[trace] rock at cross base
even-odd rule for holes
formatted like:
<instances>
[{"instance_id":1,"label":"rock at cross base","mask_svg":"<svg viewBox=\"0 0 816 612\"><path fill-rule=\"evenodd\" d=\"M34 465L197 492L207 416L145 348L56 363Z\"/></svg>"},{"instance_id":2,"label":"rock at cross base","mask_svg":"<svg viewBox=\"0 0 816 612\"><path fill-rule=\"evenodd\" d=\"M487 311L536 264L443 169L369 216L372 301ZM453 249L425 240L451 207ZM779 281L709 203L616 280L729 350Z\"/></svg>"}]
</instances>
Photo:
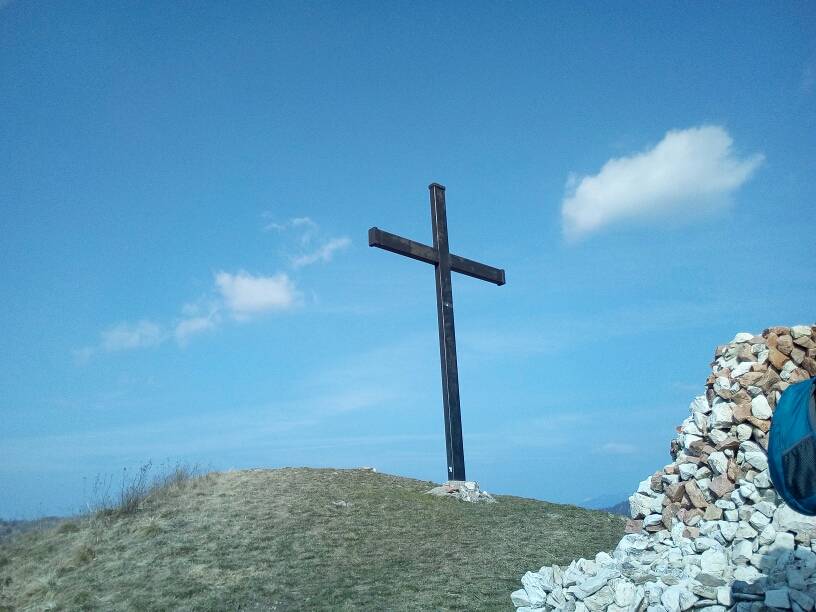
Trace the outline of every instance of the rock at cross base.
<instances>
[{"instance_id":1,"label":"rock at cross base","mask_svg":"<svg viewBox=\"0 0 816 612\"><path fill-rule=\"evenodd\" d=\"M451 497L464 501L474 503L494 503L497 501L486 491L482 491L477 482L471 481L448 481L448 483L434 488L426 492L426 494L442 497Z\"/></svg>"}]
</instances>

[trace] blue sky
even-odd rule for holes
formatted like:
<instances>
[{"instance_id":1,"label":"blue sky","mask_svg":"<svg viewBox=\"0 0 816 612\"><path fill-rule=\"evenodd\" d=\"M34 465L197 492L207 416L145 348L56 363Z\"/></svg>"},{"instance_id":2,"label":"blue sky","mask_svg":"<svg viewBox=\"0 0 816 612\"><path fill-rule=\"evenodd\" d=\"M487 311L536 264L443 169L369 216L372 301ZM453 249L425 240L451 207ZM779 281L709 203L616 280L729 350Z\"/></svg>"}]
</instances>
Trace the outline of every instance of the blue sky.
<instances>
[{"instance_id":1,"label":"blue sky","mask_svg":"<svg viewBox=\"0 0 816 612\"><path fill-rule=\"evenodd\" d=\"M430 266L367 246L367 228L375 226L428 244L431 240L427 184L446 184L451 251L507 270L507 285L499 287L455 274L454 293L467 473L489 491L574 503L600 494L628 495L645 476L669 462L668 444L692 397L702 391L715 345L774 324L813 323L816 298L813 227L816 163L816 13L813 3L729 5L636 3L611 7L572 3L210 3L0 3L0 333L0 517L24 517L77 511L87 499L88 482L147 462L186 461L217 469L290 466L373 466L381 471L437 481L446 478L433 272Z\"/></svg>"}]
</instances>

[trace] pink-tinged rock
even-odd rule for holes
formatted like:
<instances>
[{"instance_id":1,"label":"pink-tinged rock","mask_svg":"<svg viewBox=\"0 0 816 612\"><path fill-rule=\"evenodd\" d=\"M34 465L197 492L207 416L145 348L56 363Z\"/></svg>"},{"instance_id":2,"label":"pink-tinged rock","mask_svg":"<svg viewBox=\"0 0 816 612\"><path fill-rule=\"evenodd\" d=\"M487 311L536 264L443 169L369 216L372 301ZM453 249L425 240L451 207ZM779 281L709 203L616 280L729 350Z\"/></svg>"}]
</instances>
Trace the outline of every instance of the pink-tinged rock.
<instances>
[{"instance_id":1,"label":"pink-tinged rock","mask_svg":"<svg viewBox=\"0 0 816 612\"><path fill-rule=\"evenodd\" d=\"M686 482L685 492L691 502L695 508L701 509L705 508L709 505L694 479Z\"/></svg>"},{"instance_id":2,"label":"pink-tinged rock","mask_svg":"<svg viewBox=\"0 0 816 612\"><path fill-rule=\"evenodd\" d=\"M809 372L802 368L795 368L791 373L789 379L789 383L793 384L807 380L810 376Z\"/></svg>"},{"instance_id":3,"label":"pink-tinged rock","mask_svg":"<svg viewBox=\"0 0 816 612\"><path fill-rule=\"evenodd\" d=\"M771 332L779 336L788 335L790 332L790 328L783 326L776 326L769 328L769 332Z\"/></svg>"},{"instance_id":4,"label":"pink-tinged rock","mask_svg":"<svg viewBox=\"0 0 816 612\"><path fill-rule=\"evenodd\" d=\"M740 447L740 442L737 438L729 436L716 446L716 451L719 452L727 449L736 450Z\"/></svg>"},{"instance_id":5,"label":"pink-tinged rock","mask_svg":"<svg viewBox=\"0 0 816 612\"><path fill-rule=\"evenodd\" d=\"M709 505L706 509L703 516L704 520L720 520L722 516L723 512L720 508L714 505Z\"/></svg>"},{"instance_id":6,"label":"pink-tinged rock","mask_svg":"<svg viewBox=\"0 0 816 612\"><path fill-rule=\"evenodd\" d=\"M809 336L802 336L794 339L794 343L805 350L810 349L816 348L816 342Z\"/></svg>"},{"instance_id":7,"label":"pink-tinged rock","mask_svg":"<svg viewBox=\"0 0 816 612\"><path fill-rule=\"evenodd\" d=\"M683 521L686 525L694 525L700 522L703 516L703 510L698 508L694 508L686 511L684 516Z\"/></svg>"},{"instance_id":8,"label":"pink-tinged rock","mask_svg":"<svg viewBox=\"0 0 816 612\"><path fill-rule=\"evenodd\" d=\"M769 349L769 361L777 370L781 370L784 366L784 364L788 361L788 357L784 354L776 349Z\"/></svg>"},{"instance_id":9,"label":"pink-tinged rock","mask_svg":"<svg viewBox=\"0 0 816 612\"><path fill-rule=\"evenodd\" d=\"M699 527L691 526L686 526L683 532L683 537L691 539L695 539L699 537L700 531Z\"/></svg>"},{"instance_id":10,"label":"pink-tinged rock","mask_svg":"<svg viewBox=\"0 0 816 612\"><path fill-rule=\"evenodd\" d=\"M734 491L735 487L734 483L729 479L727 475L719 475L714 478L709 485L709 491L720 499L728 496Z\"/></svg>"},{"instance_id":11,"label":"pink-tinged rock","mask_svg":"<svg viewBox=\"0 0 816 612\"><path fill-rule=\"evenodd\" d=\"M770 330L766 337L766 343L769 349L776 349L778 342L778 335Z\"/></svg>"},{"instance_id":12,"label":"pink-tinged rock","mask_svg":"<svg viewBox=\"0 0 816 612\"><path fill-rule=\"evenodd\" d=\"M757 385L757 382L762 379L763 373L756 371L752 371L743 375L740 379L740 384L743 386L750 386ZM745 394L748 398L748 401L750 401L750 397ZM734 401L737 401L735 396Z\"/></svg>"},{"instance_id":13,"label":"pink-tinged rock","mask_svg":"<svg viewBox=\"0 0 816 612\"><path fill-rule=\"evenodd\" d=\"M776 350L786 355L790 355L793 347L793 343L792 339L790 335L783 335L778 338Z\"/></svg>"},{"instance_id":14,"label":"pink-tinged rock","mask_svg":"<svg viewBox=\"0 0 816 612\"><path fill-rule=\"evenodd\" d=\"M682 500L685 490L686 483L682 481L668 486L664 489L666 498L673 502L679 502Z\"/></svg>"},{"instance_id":15,"label":"pink-tinged rock","mask_svg":"<svg viewBox=\"0 0 816 612\"><path fill-rule=\"evenodd\" d=\"M625 533L641 533L643 525L643 520L628 519L625 526Z\"/></svg>"},{"instance_id":16,"label":"pink-tinged rock","mask_svg":"<svg viewBox=\"0 0 816 612\"><path fill-rule=\"evenodd\" d=\"M805 370L812 376L816 376L816 360L808 356L802 359L801 367Z\"/></svg>"},{"instance_id":17,"label":"pink-tinged rock","mask_svg":"<svg viewBox=\"0 0 816 612\"><path fill-rule=\"evenodd\" d=\"M800 365L806 356L806 352L800 348L794 347L791 352L790 356L792 360L793 360L795 364Z\"/></svg>"},{"instance_id":18,"label":"pink-tinged rock","mask_svg":"<svg viewBox=\"0 0 816 612\"><path fill-rule=\"evenodd\" d=\"M735 404L732 410L733 418L736 423L741 423L745 421L752 413L750 399L748 402Z\"/></svg>"}]
</instances>

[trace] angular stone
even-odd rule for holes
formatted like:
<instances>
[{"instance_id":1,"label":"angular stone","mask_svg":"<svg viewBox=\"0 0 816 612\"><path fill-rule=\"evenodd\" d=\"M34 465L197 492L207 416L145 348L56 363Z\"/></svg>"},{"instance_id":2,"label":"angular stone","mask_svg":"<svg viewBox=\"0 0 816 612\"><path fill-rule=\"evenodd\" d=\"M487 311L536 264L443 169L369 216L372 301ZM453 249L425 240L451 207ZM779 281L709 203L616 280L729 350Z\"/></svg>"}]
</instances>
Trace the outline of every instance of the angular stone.
<instances>
[{"instance_id":1,"label":"angular stone","mask_svg":"<svg viewBox=\"0 0 816 612\"><path fill-rule=\"evenodd\" d=\"M732 416L733 420L737 423L742 423L752 414L751 409L751 405L750 401L743 403L735 403L735 404L732 410Z\"/></svg>"},{"instance_id":2,"label":"angular stone","mask_svg":"<svg viewBox=\"0 0 816 612\"><path fill-rule=\"evenodd\" d=\"M715 475L726 473L728 465L728 459L723 453L718 451L710 455L708 459L708 463ZM734 439L734 442L739 446L738 440Z\"/></svg>"},{"instance_id":3,"label":"angular stone","mask_svg":"<svg viewBox=\"0 0 816 612\"><path fill-rule=\"evenodd\" d=\"M794 343L801 348L806 351L816 348L816 341L814 341L812 337L808 336L803 336L798 338L794 338Z\"/></svg>"},{"instance_id":4,"label":"angular stone","mask_svg":"<svg viewBox=\"0 0 816 612\"><path fill-rule=\"evenodd\" d=\"M757 537L758 533L747 521L739 521L735 537L742 539L751 540Z\"/></svg>"},{"instance_id":5,"label":"angular stone","mask_svg":"<svg viewBox=\"0 0 816 612\"><path fill-rule=\"evenodd\" d=\"M725 553L719 550L713 549L709 549L702 553L701 557L700 566L703 572L716 575L722 575L722 574L728 565L728 563Z\"/></svg>"},{"instance_id":6,"label":"angular stone","mask_svg":"<svg viewBox=\"0 0 816 612\"><path fill-rule=\"evenodd\" d=\"M806 371L807 371L810 376L816 376L816 359L812 359L809 355L802 360L801 367Z\"/></svg>"},{"instance_id":7,"label":"angular stone","mask_svg":"<svg viewBox=\"0 0 816 612\"><path fill-rule=\"evenodd\" d=\"M748 416L747 422L753 427L760 430L761 432L766 433L770 430L771 423L769 420L765 420L759 419L753 416Z\"/></svg>"},{"instance_id":8,"label":"angular stone","mask_svg":"<svg viewBox=\"0 0 816 612\"><path fill-rule=\"evenodd\" d=\"M732 562L739 565L743 565L749 563L753 554L752 542L742 539L734 542L731 549L731 556Z\"/></svg>"},{"instance_id":9,"label":"angular stone","mask_svg":"<svg viewBox=\"0 0 816 612\"><path fill-rule=\"evenodd\" d=\"M768 461L767 456L764 452L758 451L760 452L747 452L744 457L746 462L760 471L765 470L768 466Z\"/></svg>"},{"instance_id":10,"label":"angular stone","mask_svg":"<svg viewBox=\"0 0 816 612\"><path fill-rule=\"evenodd\" d=\"M728 542L732 541L736 536L737 529L739 524L735 522L723 521L719 521L719 526L720 532L723 538Z\"/></svg>"},{"instance_id":11,"label":"angular stone","mask_svg":"<svg viewBox=\"0 0 816 612\"><path fill-rule=\"evenodd\" d=\"M702 396L696 396L692 401L689 406L689 410L692 414L697 411L704 413L710 412L711 408L707 399L706 396L700 395Z\"/></svg>"},{"instance_id":12,"label":"angular stone","mask_svg":"<svg viewBox=\"0 0 816 612\"><path fill-rule=\"evenodd\" d=\"M694 479L686 482L685 492L691 502L696 508L703 509L709 505Z\"/></svg>"},{"instance_id":13,"label":"angular stone","mask_svg":"<svg viewBox=\"0 0 816 612\"><path fill-rule=\"evenodd\" d=\"M791 351L793 347L792 337L789 335L783 335L778 337L776 349L777 350L785 355L790 355Z\"/></svg>"},{"instance_id":14,"label":"angular stone","mask_svg":"<svg viewBox=\"0 0 816 612\"><path fill-rule=\"evenodd\" d=\"M797 347L794 347L791 352L791 358L795 364L800 365L804 359L807 355L805 351Z\"/></svg>"},{"instance_id":15,"label":"angular stone","mask_svg":"<svg viewBox=\"0 0 816 612\"><path fill-rule=\"evenodd\" d=\"M678 482L677 484L673 484L666 487L665 490L666 498L674 502L678 502L683 499L683 495L686 491L686 482Z\"/></svg>"},{"instance_id":16,"label":"angular stone","mask_svg":"<svg viewBox=\"0 0 816 612\"><path fill-rule=\"evenodd\" d=\"M735 488L734 483L728 479L727 475L719 475L713 479L709 487L709 491L720 498L728 496Z\"/></svg>"},{"instance_id":17,"label":"angular stone","mask_svg":"<svg viewBox=\"0 0 816 612\"><path fill-rule=\"evenodd\" d=\"M538 573L527 571L524 575L521 580L529 602L529 606L534 608L543 606L546 602L548 591L544 588L543 577ZM550 586L552 587L551 581Z\"/></svg>"},{"instance_id":18,"label":"angular stone","mask_svg":"<svg viewBox=\"0 0 816 612\"><path fill-rule=\"evenodd\" d=\"M805 325L797 325L790 328L790 334L794 340L803 337L810 337L812 334L812 330L811 326Z\"/></svg>"},{"instance_id":19,"label":"angular stone","mask_svg":"<svg viewBox=\"0 0 816 612\"><path fill-rule=\"evenodd\" d=\"M643 520L638 520L629 518L626 522L625 529L625 533L640 533L643 527Z\"/></svg>"},{"instance_id":20,"label":"angular stone","mask_svg":"<svg viewBox=\"0 0 816 612\"><path fill-rule=\"evenodd\" d=\"M746 425L745 423L742 423L736 427L737 439L741 442L745 441L750 439L752 433L752 429L750 425Z\"/></svg>"},{"instance_id":21,"label":"angular stone","mask_svg":"<svg viewBox=\"0 0 816 612\"><path fill-rule=\"evenodd\" d=\"M615 604L622 607L627 607L631 605L635 598L635 585L627 579L616 579L612 584Z\"/></svg>"},{"instance_id":22,"label":"angular stone","mask_svg":"<svg viewBox=\"0 0 816 612\"><path fill-rule=\"evenodd\" d=\"M790 600L796 603L804 610L808 611L813 610L816 603L813 597L799 590L791 590L789 593Z\"/></svg>"},{"instance_id":23,"label":"angular stone","mask_svg":"<svg viewBox=\"0 0 816 612\"><path fill-rule=\"evenodd\" d=\"M777 370L781 370L786 362L788 361L788 357L777 349L770 348L768 357L770 362Z\"/></svg>"},{"instance_id":24,"label":"angular stone","mask_svg":"<svg viewBox=\"0 0 816 612\"><path fill-rule=\"evenodd\" d=\"M756 529L760 531L766 526L770 524L771 519L766 516L760 512L754 512L749 519L749 523Z\"/></svg>"},{"instance_id":25,"label":"angular stone","mask_svg":"<svg viewBox=\"0 0 816 612\"><path fill-rule=\"evenodd\" d=\"M789 590L786 586L780 589L773 589L766 591L764 601L765 606L784 609L790 609L791 607L789 596Z\"/></svg>"},{"instance_id":26,"label":"angular stone","mask_svg":"<svg viewBox=\"0 0 816 612\"><path fill-rule=\"evenodd\" d=\"M531 603L525 589L520 589L511 593L511 601L515 607L527 607L528 609L531 607Z\"/></svg>"},{"instance_id":27,"label":"angular stone","mask_svg":"<svg viewBox=\"0 0 816 612\"><path fill-rule=\"evenodd\" d=\"M629 497L630 509L630 517L634 519L642 518L651 513L651 507L652 501L650 497L639 493L637 493Z\"/></svg>"},{"instance_id":28,"label":"angular stone","mask_svg":"<svg viewBox=\"0 0 816 612\"><path fill-rule=\"evenodd\" d=\"M720 520L722 517L723 510L714 505L710 505L706 508L703 516L704 520Z\"/></svg>"},{"instance_id":29,"label":"angular stone","mask_svg":"<svg viewBox=\"0 0 816 612\"><path fill-rule=\"evenodd\" d=\"M751 400L751 415L759 419L770 419L773 413L766 397L762 395L758 395Z\"/></svg>"},{"instance_id":30,"label":"angular stone","mask_svg":"<svg viewBox=\"0 0 816 612\"><path fill-rule=\"evenodd\" d=\"M719 403L712 408L712 412L709 419L709 425L713 428L721 428L730 426L733 422L733 412L729 404L725 403Z\"/></svg>"},{"instance_id":31,"label":"angular stone","mask_svg":"<svg viewBox=\"0 0 816 612\"><path fill-rule=\"evenodd\" d=\"M687 481L693 477L697 469L697 463L695 462L693 463L683 463L679 465L679 471L681 480Z\"/></svg>"}]
</instances>

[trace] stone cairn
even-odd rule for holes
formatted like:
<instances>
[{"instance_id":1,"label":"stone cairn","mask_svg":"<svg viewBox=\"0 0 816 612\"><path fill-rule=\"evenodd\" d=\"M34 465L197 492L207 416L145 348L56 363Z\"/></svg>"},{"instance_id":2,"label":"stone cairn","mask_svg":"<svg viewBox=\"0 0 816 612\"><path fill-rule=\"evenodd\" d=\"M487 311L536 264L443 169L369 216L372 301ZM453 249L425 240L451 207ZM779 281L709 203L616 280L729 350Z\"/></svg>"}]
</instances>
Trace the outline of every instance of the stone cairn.
<instances>
[{"instance_id":1,"label":"stone cairn","mask_svg":"<svg viewBox=\"0 0 816 612\"><path fill-rule=\"evenodd\" d=\"M611 555L600 551L593 560L578 559L565 568L555 565L524 574L521 588L510 595L517 612L548 611L673 612L687 609L702 612L779 610L813 611L816 599L816 519L792 511L775 493L768 471L767 449L771 418L782 392L791 384L816 376L816 327L801 325L766 329L760 336L740 332L730 344L717 347L705 393L690 402L690 416L682 422L670 447L673 462L640 483L636 492L629 498L631 519L627 522L626 533Z\"/></svg>"},{"instance_id":2,"label":"stone cairn","mask_svg":"<svg viewBox=\"0 0 816 612\"><path fill-rule=\"evenodd\" d=\"M474 481L448 481L447 483L436 487L426 492L426 494L442 497L454 498L462 501L474 503L494 503L497 501L486 491L481 490L478 483Z\"/></svg>"}]
</instances>

